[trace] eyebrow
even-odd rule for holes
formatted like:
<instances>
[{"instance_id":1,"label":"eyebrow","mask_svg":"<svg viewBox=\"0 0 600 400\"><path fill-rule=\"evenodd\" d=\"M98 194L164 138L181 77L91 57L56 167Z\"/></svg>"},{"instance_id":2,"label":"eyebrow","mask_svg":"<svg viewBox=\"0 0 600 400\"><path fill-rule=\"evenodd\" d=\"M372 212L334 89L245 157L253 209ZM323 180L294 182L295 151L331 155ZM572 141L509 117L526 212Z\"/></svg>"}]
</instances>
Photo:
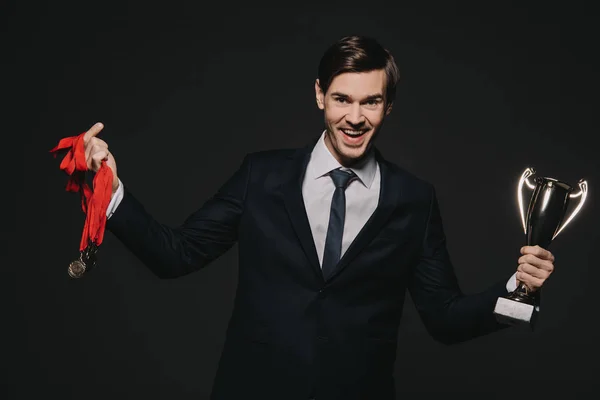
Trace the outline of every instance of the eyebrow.
<instances>
[{"instance_id":1,"label":"eyebrow","mask_svg":"<svg viewBox=\"0 0 600 400\"><path fill-rule=\"evenodd\" d=\"M369 95L364 99L367 100L378 100L383 99L383 95L381 94L371 94L373 95ZM349 98L351 98L352 97L348 95L340 92L334 92L330 95L335 96Z\"/></svg>"}]
</instances>

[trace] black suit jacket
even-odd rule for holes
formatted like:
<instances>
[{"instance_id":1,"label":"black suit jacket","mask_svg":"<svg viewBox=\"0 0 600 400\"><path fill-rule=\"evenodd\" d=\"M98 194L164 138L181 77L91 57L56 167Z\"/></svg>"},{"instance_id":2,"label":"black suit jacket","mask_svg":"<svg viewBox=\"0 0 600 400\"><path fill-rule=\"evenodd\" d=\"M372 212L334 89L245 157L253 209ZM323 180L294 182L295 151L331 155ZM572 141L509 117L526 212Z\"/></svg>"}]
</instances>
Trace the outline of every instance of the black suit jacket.
<instances>
[{"instance_id":1,"label":"black suit jacket","mask_svg":"<svg viewBox=\"0 0 600 400\"><path fill-rule=\"evenodd\" d=\"M321 272L303 201L301 186L303 175L312 149L312 145L302 149L258 152L246 156L241 166L217 193L178 227L172 228L156 221L126 187L123 200L107 224L107 228L159 277L173 278L197 271L239 243L239 278L234 307L212 392L212 399L306 400L314 395L317 400L350 399L394 399L393 375L398 329L407 288L429 333L442 343L455 343L489 333L504 327L495 321L493 310L497 298L506 294L506 279L473 296L461 293L447 250L437 200L432 186L387 161L376 151L381 173L381 190L377 209L341 259L333 276L325 281Z\"/></svg>"}]
</instances>

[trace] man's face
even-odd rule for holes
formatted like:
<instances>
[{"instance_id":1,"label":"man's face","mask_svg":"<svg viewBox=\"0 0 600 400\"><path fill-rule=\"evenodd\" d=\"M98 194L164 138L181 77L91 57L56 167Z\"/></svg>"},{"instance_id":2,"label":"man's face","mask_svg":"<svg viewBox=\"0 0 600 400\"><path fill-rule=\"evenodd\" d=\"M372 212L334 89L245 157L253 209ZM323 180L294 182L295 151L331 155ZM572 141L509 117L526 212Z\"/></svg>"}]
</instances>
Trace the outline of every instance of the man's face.
<instances>
[{"instance_id":1,"label":"man's face","mask_svg":"<svg viewBox=\"0 0 600 400\"><path fill-rule=\"evenodd\" d=\"M391 110L391 104L385 105L385 92L386 78L385 71L382 69L359 73L343 73L334 78L326 93L322 92L318 78L315 84L315 88L318 107L324 111L326 130L325 143L332 154L343 166L349 166L361 159L372 146L374 140L383 123L385 117Z\"/></svg>"}]
</instances>

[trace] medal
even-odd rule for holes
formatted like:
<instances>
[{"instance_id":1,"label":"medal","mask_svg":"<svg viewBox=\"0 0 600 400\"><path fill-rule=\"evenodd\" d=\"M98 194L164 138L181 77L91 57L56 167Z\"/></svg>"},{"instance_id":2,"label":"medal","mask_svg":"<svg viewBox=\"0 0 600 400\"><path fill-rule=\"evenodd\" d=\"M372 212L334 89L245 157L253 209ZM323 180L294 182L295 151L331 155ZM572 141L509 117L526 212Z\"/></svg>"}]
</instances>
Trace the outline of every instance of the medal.
<instances>
[{"instance_id":1,"label":"medal","mask_svg":"<svg viewBox=\"0 0 600 400\"><path fill-rule=\"evenodd\" d=\"M96 266L96 254L98 247L93 242L82 251L80 251L79 259L72 261L69 265L68 269L68 273L71 278L78 278L82 277L85 272L92 269Z\"/></svg>"},{"instance_id":2,"label":"medal","mask_svg":"<svg viewBox=\"0 0 600 400\"><path fill-rule=\"evenodd\" d=\"M58 150L69 149L60 166L70 177L65 190L73 192L79 192L81 196L81 207L86 216L84 227L79 247L80 253L79 258L69 263L68 273L71 278L79 278L96 266L96 255L98 248L103 241L106 222L106 212L112 196L112 189L113 173L104 160L94 177L91 189L85 180L85 174L87 170L83 138L84 132L78 136L63 138L56 147L51 150L55 157Z\"/></svg>"}]
</instances>

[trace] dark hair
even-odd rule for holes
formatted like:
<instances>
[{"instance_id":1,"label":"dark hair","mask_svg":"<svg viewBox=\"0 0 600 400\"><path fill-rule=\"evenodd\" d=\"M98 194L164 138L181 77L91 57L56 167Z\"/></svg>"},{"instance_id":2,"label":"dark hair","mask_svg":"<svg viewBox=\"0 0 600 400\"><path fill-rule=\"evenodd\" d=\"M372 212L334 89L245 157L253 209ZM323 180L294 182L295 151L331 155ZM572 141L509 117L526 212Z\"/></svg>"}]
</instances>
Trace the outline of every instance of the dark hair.
<instances>
[{"instance_id":1,"label":"dark hair","mask_svg":"<svg viewBox=\"0 0 600 400\"><path fill-rule=\"evenodd\" d=\"M348 36L342 38L328 48L323 55L319 64L318 71L319 84L324 94L326 93L333 79L338 75L349 72L368 72L374 70L384 69L386 76L386 103L389 104L394 101L396 92L396 87L399 77L399 71L393 57L389 51L381 46L375 39L363 36Z\"/></svg>"}]
</instances>

